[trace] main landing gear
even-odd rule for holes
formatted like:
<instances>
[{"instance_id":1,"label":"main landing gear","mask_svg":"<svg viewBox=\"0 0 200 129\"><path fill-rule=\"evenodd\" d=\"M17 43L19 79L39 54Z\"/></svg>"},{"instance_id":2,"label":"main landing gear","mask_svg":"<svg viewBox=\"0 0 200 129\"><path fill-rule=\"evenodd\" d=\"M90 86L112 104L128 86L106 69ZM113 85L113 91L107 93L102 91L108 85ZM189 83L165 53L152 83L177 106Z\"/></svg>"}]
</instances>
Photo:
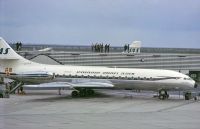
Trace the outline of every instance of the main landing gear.
<instances>
[{"instance_id":1,"label":"main landing gear","mask_svg":"<svg viewBox=\"0 0 200 129\"><path fill-rule=\"evenodd\" d=\"M93 89L83 88L79 89L77 89L73 91L72 90L71 96L74 97L84 97L93 96L95 93Z\"/></svg>"},{"instance_id":2,"label":"main landing gear","mask_svg":"<svg viewBox=\"0 0 200 129\"><path fill-rule=\"evenodd\" d=\"M185 92L184 96L186 101L187 100L188 100L192 99L197 100L197 95L191 92Z\"/></svg>"},{"instance_id":3,"label":"main landing gear","mask_svg":"<svg viewBox=\"0 0 200 129\"><path fill-rule=\"evenodd\" d=\"M192 96L191 92L186 92L184 96L185 98L185 100L189 100L193 97Z\"/></svg>"},{"instance_id":4,"label":"main landing gear","mask_svg":"<svg viewBox=\"0 0 200 129\"><path fill-rule=\"evenodd\" d=\"M162 90L159 91L159 99L164 100L169 98L169 93L168 95L167 91L162 89Z\"/></svg>"},{"instance_id":5,"label":"main landing gear","mask_svg":"<svg viewBox=\"0 0 200 129\"><path fill-rule=\"evenodd\" d=\"M164 100L169 98L169 93L168 95L167 91L162 89L162 90L159 91L159 97L158 95L159 99ZM193 98L195 99L193 100L197 100L197 97L195 96L190 92L185 92L184 94L185 100L189 100Z\"/></svg>"}]
</instances>

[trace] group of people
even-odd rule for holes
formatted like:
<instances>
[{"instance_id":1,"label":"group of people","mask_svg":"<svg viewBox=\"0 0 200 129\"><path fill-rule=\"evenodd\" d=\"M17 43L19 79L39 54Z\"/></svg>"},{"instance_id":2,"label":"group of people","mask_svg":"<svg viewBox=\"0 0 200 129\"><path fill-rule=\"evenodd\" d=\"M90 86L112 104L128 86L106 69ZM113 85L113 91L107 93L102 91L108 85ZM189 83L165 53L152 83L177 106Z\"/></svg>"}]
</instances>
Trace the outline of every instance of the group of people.
<instances>
[{"instance_id":1,"label":"group of people","mask_svg":"<svg viewBox=\"0 0 200 129\"><path fill-rule=\"evenodd\" d=\"M17 42L16 45L16 49L17 51L21 51L22 45L22 43L21 42Z\"/></svg>"},{"instance_id":2,"label":"group of people","mask_svg":"<svg viewBox=\"0 0 200 129\"><path fill-rule=\"evenodd\" d=\"M98 44L100 43L95 43L97 44L92 44L91 48L92 52L100 52L101 53L106 52L104 53L109 53L110 49L110 44L105 44L105 45L104 47L103 43Z\"/></svg>"},{"instance_id":3,"label":"group of people","mask_svg":"<svg viewBox=\"0 0 200 129\"><path fill-rule=\"evenodd\" d=\"M128 52L129 54L130 49L129 44L125 44L124 47L124 52Z\"/></svg>"}]
</instances>

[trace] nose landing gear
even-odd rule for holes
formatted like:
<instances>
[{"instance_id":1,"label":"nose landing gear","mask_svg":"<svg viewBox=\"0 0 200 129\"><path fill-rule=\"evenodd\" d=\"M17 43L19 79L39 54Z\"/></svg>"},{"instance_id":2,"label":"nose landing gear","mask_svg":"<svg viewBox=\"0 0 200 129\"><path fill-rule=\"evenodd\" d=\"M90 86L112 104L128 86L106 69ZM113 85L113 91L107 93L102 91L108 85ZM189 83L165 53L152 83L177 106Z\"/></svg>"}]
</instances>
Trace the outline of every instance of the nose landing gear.
<instances>
[{"instance_id":1,"label":"nose landing gear","mask_svg":"<svg viewBox=\"0 0 200 129\"><path fill-rule=\"evenodd\" d=\"M162 89L162 90L159 91L159 99L164 100L169 98L169 93L168 95L167 91Z\"/></svg>"}]
</instances>

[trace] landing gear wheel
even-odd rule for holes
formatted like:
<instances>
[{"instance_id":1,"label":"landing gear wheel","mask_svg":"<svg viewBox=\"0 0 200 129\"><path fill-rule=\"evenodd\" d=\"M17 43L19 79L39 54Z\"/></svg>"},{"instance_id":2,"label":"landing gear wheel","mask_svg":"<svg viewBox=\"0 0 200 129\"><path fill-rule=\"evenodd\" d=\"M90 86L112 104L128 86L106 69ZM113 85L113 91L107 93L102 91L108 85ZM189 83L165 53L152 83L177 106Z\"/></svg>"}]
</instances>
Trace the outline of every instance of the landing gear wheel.
<instances>
[{"instance_id":1,"label":"landing gear wheel","mask_svg":"<svg viewBox=\"0 0 200 129\"><path fill-rule=\"evenodd\" d=\"M196 95L194 98L195 102L197 99Z\"/></svg>"},{"instance_id":2,"label":"landing gear wheel","mask_svg":"<svg viewBox=\"0 0 200 129\"><path fill-rule=\"evenodd\" d=\"M77 89L73 91L72 91L71 95L72 97L76 97L80 96L81 97L93 96L94 94L95 93L93 89L81 88L83 89Z\"/></svg>"},{"instance_id":3,"label":"landing gear wheel","mask_svg":"<svg viewBox=\"0 0 200 129\"><path fill-rule=\"evenodd\" d=\"M164 100L169 98L169 96L167 92L167 91L164 90L160 90L159 93L159 99Z\"/></svg>"},{"instance_id":4,"label":"landing gear wheel","mask_svg":"<svg viewBox=\"0 0 200 129\"><path fill-rule=\"evenodd\" d=\"M86 97L87 95L87 90L85 89L81 89L79 93L80 95L80 97Z\"/></svg>"},{"instance_id":5,"label":"landing gear wheel","mask_svg":"<svg viewBox=\"0 0 200 129\"><path fill-rule=\"evenodd\" d=\"M0 98L3 98L3 94L0 93Z\"/></svg>"},{"instance_id":6,"label":"landing gear wheel","mask_svg":"<svg viewBox=\"0 0 200 129\"><path fill-rule=\"evenodd\" d=\"M93 96L94 94L94 90L90 89L87 90L87 95L89 96Z\"/></svg>"},{"instance_id":7,"label":"landing gear wheel","mask_svg":"<svg viewBox=\"0 0 200 129\"><path fill-rule=\"evenodd\" d=\"M166 99L165 98L163 95L159 95L159 99L162 100Z\"/></svg>"},{"instance_id":8,"label":"landing gear wheel","mask_svg":"<svg viewBox=\"0 0 200 129\"><path fill-rule=\"evenodd\" d=\"M78 97L79 96L79 92L77 91L72 91L71 96L74 97Z\"/></svg>"},{"instance_id":9,"label":"landing gear wheel","mask_svg":"<svg viewBox=\"0 0 200 129\"><path fill-rule=\"evenodd\" d=\"M185 100L190 100L192 96L193 95L189 92L186 92L185 95Z\"/></svg>"}]
</instances>

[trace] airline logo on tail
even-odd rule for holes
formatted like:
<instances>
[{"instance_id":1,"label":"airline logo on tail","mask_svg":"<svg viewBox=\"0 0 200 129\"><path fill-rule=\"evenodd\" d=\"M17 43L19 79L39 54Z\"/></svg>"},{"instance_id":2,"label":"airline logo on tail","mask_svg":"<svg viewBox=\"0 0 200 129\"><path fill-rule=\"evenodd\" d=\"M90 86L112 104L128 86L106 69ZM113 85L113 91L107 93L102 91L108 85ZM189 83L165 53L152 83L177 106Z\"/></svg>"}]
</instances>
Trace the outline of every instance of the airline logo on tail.
<instances>
[{"instance_id":1,"label":"airline logo on tail","mask_svg":"<svg viewBox=\"0 0 200 129\"><path fill-rule=\"evenodd\" d=\"M5 48L7 49L1 48L0 49L0 54L4 54L4 55L8 54L10 48Z\"/></svg>"}]
</instances>

